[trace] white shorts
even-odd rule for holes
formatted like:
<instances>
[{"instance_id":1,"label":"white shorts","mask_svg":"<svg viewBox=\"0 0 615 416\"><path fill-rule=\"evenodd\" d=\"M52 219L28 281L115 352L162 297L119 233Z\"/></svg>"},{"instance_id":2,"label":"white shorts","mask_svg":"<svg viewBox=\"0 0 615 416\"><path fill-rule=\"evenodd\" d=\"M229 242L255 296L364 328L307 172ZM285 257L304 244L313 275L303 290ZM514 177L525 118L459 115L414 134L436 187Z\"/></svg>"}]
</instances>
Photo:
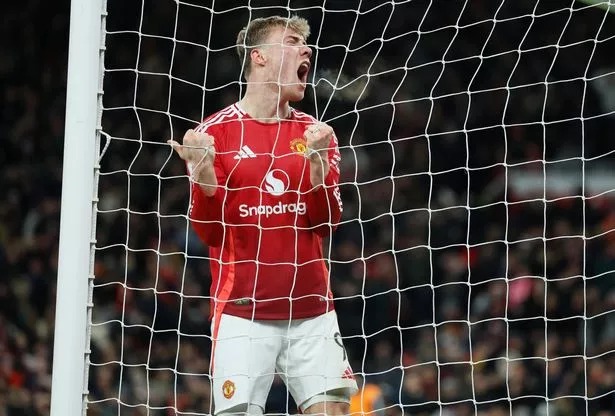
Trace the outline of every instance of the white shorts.
<instances>
[{"instance_id":1,"label":"white shorts","mask_svg":"<svg viewBox=\"0 0 615 416\"><path fill-rule=\"evenodd\" d=\"M349 399L357 392L357 386L342 341L335 312L332 311L316 317L289 321L256 321L224 314L220 318L217 334L212 351L213 395L216 414L225 410L245 405L257 405L264 409L275 374L279 374L286 384L293 398L303 411L302 405L315 396L332 391ZM212 333L216 335L215 321L212 325Z\"/></svg>"}]
</instances>

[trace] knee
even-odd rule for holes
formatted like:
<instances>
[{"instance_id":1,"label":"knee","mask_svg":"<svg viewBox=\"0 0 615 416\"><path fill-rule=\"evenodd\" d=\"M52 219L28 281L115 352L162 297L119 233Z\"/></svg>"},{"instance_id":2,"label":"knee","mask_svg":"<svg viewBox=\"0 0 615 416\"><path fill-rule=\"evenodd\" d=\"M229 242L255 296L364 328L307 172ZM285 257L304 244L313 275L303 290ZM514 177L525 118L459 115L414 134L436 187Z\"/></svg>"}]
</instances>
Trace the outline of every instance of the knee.
<instances>
[{"instance_id":1,"label":"knee","mask_svg":"<svg viewBox=\"0 0 615 416\"><path fill-rule=\"evenodd\" d=\"M347 415L349 414L350 406L348 403L339 402L336 402L332 403L328 403L328 409L330 408L331 409L327 411L327 415Z\"/></svg>"},{"instance_id":2,"label":"knee","mask_svg":"<svg viewBox=\"0 0 615 416\"><path fill-rule=\"evenodd\" d=\"M350 407L349 403L341 402L320 402L312 404L303 411L304 414L316 414L328 416L333 415L348 415L349 413Z\"/></svg>"},{"instance_id":3,"label":"knee","mask_svg":"<svg viewBox=\"0 0 615 416\"><path fill-rule=\"evenodd\" d=\"M239 404L229 408L222 410L218 412L214 412L216 416L262 416L264 413L264 409L258 405L243 403L244 404Z\"/></svg>"}]
</instances>

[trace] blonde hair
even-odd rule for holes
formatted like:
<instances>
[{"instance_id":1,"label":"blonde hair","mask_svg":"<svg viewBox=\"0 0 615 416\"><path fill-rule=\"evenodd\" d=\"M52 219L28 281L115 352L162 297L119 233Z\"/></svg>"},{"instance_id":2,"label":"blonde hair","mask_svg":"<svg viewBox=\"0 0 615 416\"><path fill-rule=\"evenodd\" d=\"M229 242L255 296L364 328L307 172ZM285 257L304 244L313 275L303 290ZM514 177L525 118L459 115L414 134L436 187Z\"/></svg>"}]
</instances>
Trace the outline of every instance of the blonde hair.
<instances>
[{"instance_id":1,"label":"blonde hair","mask_svg":"<svg viewBox=\"0 0 615 416\"><path fill-rule=\"evenodd\" d=\"M269 34L271 29L277 27L287 28L299 34L306 39L310 36L310 27L306 19L294 15L290 18L278 16L273 16L253 19L238 33L236 47L242 66L244 77L249 75L251 68L251 60L249 55L254 48L262 44Z\"/></svg>"}]
</instances>

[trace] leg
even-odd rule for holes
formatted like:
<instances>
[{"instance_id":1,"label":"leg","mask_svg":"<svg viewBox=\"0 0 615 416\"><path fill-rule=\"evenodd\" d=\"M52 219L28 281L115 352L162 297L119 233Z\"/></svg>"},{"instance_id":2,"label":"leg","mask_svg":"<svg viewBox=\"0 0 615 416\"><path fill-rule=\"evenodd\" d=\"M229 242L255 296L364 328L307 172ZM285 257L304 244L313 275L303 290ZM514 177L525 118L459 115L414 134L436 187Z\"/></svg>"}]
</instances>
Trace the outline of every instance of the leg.
<instances>
[{"instance_id":1,"label":"leg","mask_svg":"<svg viewBox=\"0 0 615 416\"><path fill-rule=\"evenodd\" d=\"M272 383L275 370L275 361L280 348L280 338L275 335L270 327L265 324L233 316L222 314L220 319L212 324L212 332L214 336L214 346L212 350L212 393L214 401L215 414L228 414L257 415L263 413L268 393Z\"/></svg>"},{"instance_id":2,"label":"leg","mask_svg":"<svg viewBox=\"0 0 615 416\"><path fill-rule=\"evenodd\" d=\"M320 402L308 407L304 412L304 414L309 414L332 415L349 415L349 403L327 402Z\"/></svg>"},{"instance_id":3,"label":"leg","mask_svg":"<svg viewBox=\"0 0 615 416\"><path fill-rule=\"evenodd\" d=\"M336 415L348 415L350 412L350 406L349 402L350 398L346 389L339 389L315 396L303 404L302 407L304 407L303 414Z\"/></svg>"}]
</instances>

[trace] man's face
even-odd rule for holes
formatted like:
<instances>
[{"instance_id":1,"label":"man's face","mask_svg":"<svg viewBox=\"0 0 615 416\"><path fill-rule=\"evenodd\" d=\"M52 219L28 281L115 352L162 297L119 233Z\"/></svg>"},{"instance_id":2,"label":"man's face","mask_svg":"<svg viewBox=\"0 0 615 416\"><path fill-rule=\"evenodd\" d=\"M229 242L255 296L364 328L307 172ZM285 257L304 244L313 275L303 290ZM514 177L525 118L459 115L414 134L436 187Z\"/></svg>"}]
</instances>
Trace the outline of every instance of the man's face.
<instances>
[{"instance_id":1,"label":"man's face","mask_svg":"<svg viewBox=\"0 0 615 416\"><path fill-rule=\"evenodd\" d=\"M268 82L274 82L280 86L280 92L281 98L290 101L298 101L303 99L306 87L307 78L311 64L310 59L313 51L307 45L303 36L289 28L279 26L271 29L265 42L266 46L262 49L263 53L267 60L266 67L268 72L267 79Z\"/></svg>"}]
</instances>

